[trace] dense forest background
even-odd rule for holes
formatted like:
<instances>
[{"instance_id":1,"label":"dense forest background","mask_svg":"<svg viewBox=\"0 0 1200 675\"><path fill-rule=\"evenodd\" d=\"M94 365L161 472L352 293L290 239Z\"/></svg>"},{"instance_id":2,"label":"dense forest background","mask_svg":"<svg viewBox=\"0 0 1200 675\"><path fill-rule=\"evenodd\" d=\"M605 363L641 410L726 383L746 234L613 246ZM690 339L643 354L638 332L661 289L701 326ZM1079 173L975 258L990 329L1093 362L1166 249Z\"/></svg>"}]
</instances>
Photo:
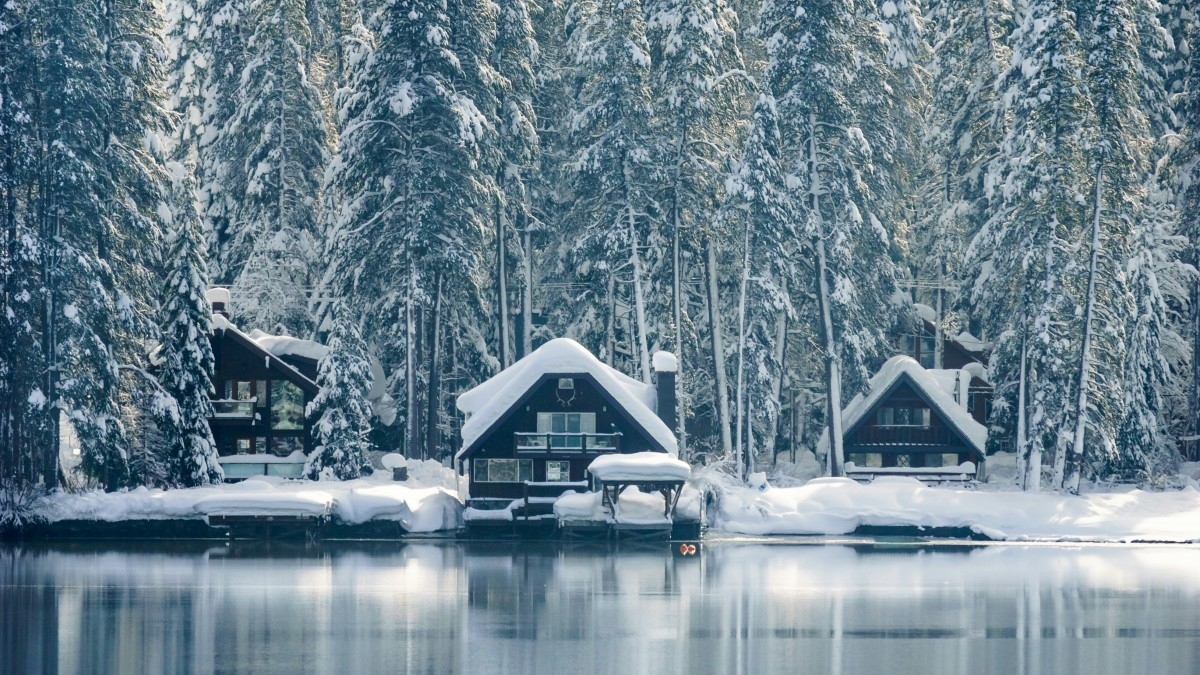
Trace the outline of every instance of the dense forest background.
<instances>
[{"instance_id":1,"label":"dense forest background","mask_svg":"<svg viewBox=\"0 0 1200 675\"><path fill-rule=\"evenodd\" d=\"M991 344L992 442L1019 452L1021 484L1077 490L1082 477L1115 477L1153 483L1200 454L1200 282L1194 268L1200 239L1200 49L1200 17L1187 0L334 0L7 0L0 19L0 477L57 485L60 419L71 421L88 475L105 487L203 484L220 476L204 416L209 414L206 286L230 287L235 324L330 342L339 356L323 367L323 409L359 411L326 443L362 444L369 360L381 363L398 415L370 432L375 447L444 458L458 449L455 397L554 336L572 336L619 370L648 381L652 352L666 349L680 356L681 448L686 458L769 463L779 449L810 448L823 430L904 336L920 331L913 301L936 307L938 333L970 332Z\"/></svg>"}]
</instances>

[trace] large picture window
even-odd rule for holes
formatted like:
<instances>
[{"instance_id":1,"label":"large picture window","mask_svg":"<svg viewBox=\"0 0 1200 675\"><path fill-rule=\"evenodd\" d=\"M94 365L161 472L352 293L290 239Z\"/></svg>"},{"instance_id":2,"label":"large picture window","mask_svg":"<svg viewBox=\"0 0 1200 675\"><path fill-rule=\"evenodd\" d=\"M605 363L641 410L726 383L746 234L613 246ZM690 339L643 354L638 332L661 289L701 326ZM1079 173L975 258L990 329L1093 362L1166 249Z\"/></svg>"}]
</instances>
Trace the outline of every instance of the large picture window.
<instances>
[{"instance_id":1,"label":"large picture window","mask_svg":"<svg viewBox=\"0 0 1200 675\"><path fill-rule=\"evenodd\" d=\"M550 412L537 414L537 433L542 434L594 434L596 421L595 413L567 413ZM567 449L581 449L583 445L583 437L578 435L551 436L550 443L552 448Z\"/></svg>"},{"instance_id":2,"label":"large picture window","mask_svg":"<svg viewBox=\"0 0 1200 675\"><path fill-rule=\"evenodd\" d=\"M271 419L271 428L275 430L294 431L304 429L304 394L300 388L288 380L272 380L271 385L271 401L270 405Z\"/></svg>"},{"instance_id":3,"label":"large picture window","mask_svg":"<svg viewBox=\"0 0 1200 675\"><path fill-rule=\"evenodd\" d=\"M473 459L472 463L473 475L475 482L484 482L493 483L502 482L515 483L533 480L533 460L501 459Z\"/></svg>"}]
</instances>

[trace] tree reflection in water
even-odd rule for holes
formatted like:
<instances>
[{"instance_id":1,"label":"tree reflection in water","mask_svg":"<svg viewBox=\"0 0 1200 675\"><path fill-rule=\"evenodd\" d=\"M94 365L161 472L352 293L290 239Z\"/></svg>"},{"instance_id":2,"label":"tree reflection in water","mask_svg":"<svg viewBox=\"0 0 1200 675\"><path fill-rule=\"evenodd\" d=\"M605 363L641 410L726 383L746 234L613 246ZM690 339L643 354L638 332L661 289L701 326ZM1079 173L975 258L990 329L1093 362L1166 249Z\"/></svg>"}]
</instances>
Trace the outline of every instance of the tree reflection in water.
<instances>
[{"instance_id":1,"label":"tree reflection in water","mask_svg":"<svg viewBox=\"0 0 1200 675\"><path fill-rule=\"evenodd\" d=\"M965 673L1191 673L1200 668L1200 550L1194 547L892 546L795 545L713 542L691 557L676 556L666 545L614 549L521 543L469 544L427 542L410 544L333 544L310 548L275 545L93 544L0 547L0 673L277 673L422 672Z\"/></svg>"}]
</instances>

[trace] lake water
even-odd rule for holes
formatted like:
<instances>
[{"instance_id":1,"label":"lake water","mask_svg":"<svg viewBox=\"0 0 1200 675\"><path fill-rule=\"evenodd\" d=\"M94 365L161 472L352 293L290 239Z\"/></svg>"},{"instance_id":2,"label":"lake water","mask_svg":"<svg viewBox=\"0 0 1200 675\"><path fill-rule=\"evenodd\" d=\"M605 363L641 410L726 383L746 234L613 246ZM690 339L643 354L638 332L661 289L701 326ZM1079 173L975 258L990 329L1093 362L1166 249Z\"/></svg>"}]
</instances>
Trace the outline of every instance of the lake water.
<instances>
[{"instance_id":1,"label":"lake water","mask_svg":"<svg viewBox=\"0 0 1200 675\"><path fill-rule=\"evenodd\" d=\"M706 542L696 556L683 557L663 544L644 548L566 548L550 545L449 543L284 545L108 544L0 545L0 672L5 673L482 673L976 673L1189 675L1200 672L1200 547L936 546L809 544L729 540Z\"/></svg>"}]
</instances>

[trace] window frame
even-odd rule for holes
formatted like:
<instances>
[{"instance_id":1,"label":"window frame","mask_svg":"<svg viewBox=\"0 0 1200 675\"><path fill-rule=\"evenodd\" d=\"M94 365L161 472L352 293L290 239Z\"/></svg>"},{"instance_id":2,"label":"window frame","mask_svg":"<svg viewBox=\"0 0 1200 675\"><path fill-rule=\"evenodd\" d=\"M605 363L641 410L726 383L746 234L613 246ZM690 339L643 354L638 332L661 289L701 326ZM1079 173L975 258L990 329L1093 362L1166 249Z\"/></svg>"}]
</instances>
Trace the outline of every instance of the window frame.
<instances>
[{"instance_id":1,"label":"window frame","mask_svg":"<svg viewBox=\"0 0 1200 675\"><path fill-rule=\"evenodd\" d=\"M518 484L528 481L533 481L533 460L529 459L505 458L476 458L471 460L472 464L471 469L472 481L478 483L497 483ZM493 480L491 476L492 463L499 463L502 462L511 462L516 464L515 470L516 479ZM481 474L480 467L486 467L486 471Z\"/></svg>"}]
</instances>

